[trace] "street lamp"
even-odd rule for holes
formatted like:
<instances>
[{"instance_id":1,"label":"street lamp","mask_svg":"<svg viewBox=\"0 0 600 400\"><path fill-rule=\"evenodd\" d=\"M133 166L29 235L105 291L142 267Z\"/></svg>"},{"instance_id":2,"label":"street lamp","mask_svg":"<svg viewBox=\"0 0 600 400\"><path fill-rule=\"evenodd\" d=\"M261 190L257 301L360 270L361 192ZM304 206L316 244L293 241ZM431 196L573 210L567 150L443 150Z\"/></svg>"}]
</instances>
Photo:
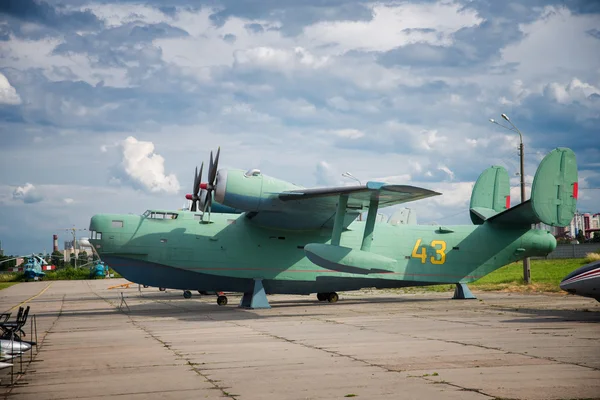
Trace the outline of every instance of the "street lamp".
<instances>
[{"instance_id":1,"label":"street lamp","mask_svg":"<svg viewBox=\"0 0 600 400\"><path fill-rule=\"evenodd\" d=\"M499 123L493 119L490 119L489 121L505 129L515 132L519 133L520 142L519 146L520 164L520 181L521 203L525 202L525 187L524 160L524 151L523 136L519 129L512 123L507 115L504 113L500 116L509 123L513 127L511 128L506 126ZM528 257L523 259L523 277L526 284L531 284L530 266L530 260Z\"/></svg>"},{"instance_id":2,"label":"street lamp","mask_svg":"<svg viewBox=\"0 0 600 400\"><path fill-rule=\"evenodd\" d=\"M345 172L341 174L344 177L352 179L356 181L362 186L362 184L360 180L354 176L349 172ZM362 211L359 215L359 221L362 221Z\"/></svg>"},{"instance_id":3,"label":"street lamp","mask_svg":"<svg viewBox=\"0 0 600 400\"><path fill-rule=\"evenodd\" d=\"M361 185L362 185L361 181L350 173L351 172L345 172L341 174L344 177L352 179L358 182L360 186Z\"/></svg>"}]
</instances>

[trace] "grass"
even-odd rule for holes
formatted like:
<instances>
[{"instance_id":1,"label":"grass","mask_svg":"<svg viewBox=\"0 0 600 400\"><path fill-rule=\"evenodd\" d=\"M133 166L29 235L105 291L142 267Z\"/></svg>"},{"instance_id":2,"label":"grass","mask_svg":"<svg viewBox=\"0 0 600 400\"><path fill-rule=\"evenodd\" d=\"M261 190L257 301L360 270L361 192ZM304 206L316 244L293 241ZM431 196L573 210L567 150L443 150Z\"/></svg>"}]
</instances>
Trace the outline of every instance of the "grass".
<instances>
[{"instance_id":1,"label":"grass","mask_svg":"<svg viewBox=\"0 0 600 400\"><path fill-rule=\"evenodd\" d=\"M72 267L67 267L52 271L47 271L46 275L43 279L44 281L65 280L76 280L99 279L103 279L95 277L90 279L90 270L87 268L76 269ZM8 273L0 274L0 290L11 286L20 282L25 282L26 280L22 271L17 273ZM122 277L111 269L108 271L113 274L116 279Z\"/></svg>"},{"instance_id":2,"label":"grass","mask_svg":"<svg viewBox=\"0 0 600 400\"><path fill-rule=\"evenodd\" d=\"M590 261L583 259L531 260L531 285L526 285L523 280L523 271L522 262L513 263L501 268L470 284L471 288L482 290L498 290L524 292L561 292L559 285L564 277L574 270Z\"/></svg>"},{"instance_id":3,"label":"grass","mask_svg":"<svg viewBox=\"0 0 600 400\"><path fill-rule=\"evenodd\" d=\"M534 259L530 263L532 284L526 285L523 280L523 271L522 262L513 263L499 269L468 285L472 289L484 291L527 292L562 292L559 285L563 278L575 269L592 261L591 257L586 258L572 259L540 260ZM441 292L446 292L453 291L455 286L453 283L448 285L438 285L432 286L404 288L400 290L409 293L426 291Z\"/></svg>"},{"instance_id":4,"label":"grass","mask_svg":"<svg viewBox=\"0 0 600 400\"><path fill-rule=\"evenodd\" d=\"M0 282L0 290L7 288L16 284L20 282Z\"/></svg>"}]
</instances>

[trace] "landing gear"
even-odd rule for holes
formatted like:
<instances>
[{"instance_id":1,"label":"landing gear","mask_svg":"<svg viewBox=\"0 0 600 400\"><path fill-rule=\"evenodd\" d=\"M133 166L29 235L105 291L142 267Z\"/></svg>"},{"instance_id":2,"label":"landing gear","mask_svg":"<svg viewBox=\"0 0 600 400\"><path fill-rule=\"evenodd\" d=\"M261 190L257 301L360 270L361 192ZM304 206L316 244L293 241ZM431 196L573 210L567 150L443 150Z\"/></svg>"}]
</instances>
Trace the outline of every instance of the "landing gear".
<instances>
[{"instance_id":1,"label":"landing gear","mask_svg":"<svg viewBox=\"0 0 600 400\"><path fill-rule=\"evenodd\" d=\"M167 288L161 287L159 287L159 291L165 291L166 289Z\"/></svg>"},{"instance_id":2,"label":"landing gear","mask_svg":"<svg viewBox=\"0 0 600 400\"><path fill-rule=\"evenodd\" d=\"M217 298L217 304L220 306L228 305L227 304L228 301L226 296L224 295L219 295Z\"/></svg>"},{"instance_id":3,"label":"landing gear","mask_svg":"<svg viewBox=\"0 0 600 400\"><path fill-rule=\"evenodd\" d=\"M320 301L327 301L331 303L334 303L338 301L339 297L337 293L335 292L328 292L326 293L317 293L317 299Z\"/></svg>"},{"instance_id":4,"label":"landing gear","mask_svg":"<svg viewBox=\"0 0 600 400\"><path fill-rule=\"evenodd\" d=\"M190 299L192 296L192 295L191 291L187 290L186 289L183 293L183 297L186 299Z\"/></svg>"}]
</instances>

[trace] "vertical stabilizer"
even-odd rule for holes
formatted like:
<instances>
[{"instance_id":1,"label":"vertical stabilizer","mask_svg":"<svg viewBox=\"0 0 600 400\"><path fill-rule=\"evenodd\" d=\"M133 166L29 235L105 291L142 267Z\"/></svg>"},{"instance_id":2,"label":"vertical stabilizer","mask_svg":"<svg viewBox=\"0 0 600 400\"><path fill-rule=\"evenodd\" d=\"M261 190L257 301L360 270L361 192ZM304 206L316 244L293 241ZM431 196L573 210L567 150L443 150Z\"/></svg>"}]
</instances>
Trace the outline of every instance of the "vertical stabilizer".
<instances>
[{"instance_id":1,"label":"vertical stabilizer","mask_svg":"<svg viewBox=\"0 0 600 400\"><path fill-rule=\"evenodd\" d=\"M570 148L557 148L544 157L537 170L533 181L530 199L510 209L491 217L486 221L497 224L507 224L515 226L527 226L541 222L548 225L563 227L570 223L575 213L578 194L578 175L575 154Z\"/></svg>"},{"instance_id":2,"label":"vertical stabilizer","mask_svg":"<svg viewBox=\"0 0 600 400\"><path fill-rule=\"evenodd\" d=\"M500 166L493 166L483 171L475 183L472 193L470 205L470 215L471 219L474 224L481 224L487 219L505 210L510 207L510 191L509 178L506 169Z\"/></svg>"},{"instance_id":3,"label":"vertical stabilizer","mask_svg":"<svg viewBox=\"0 0 600 400\"><path fill-rule=\"evenodd\" d=\"M570 223L576 211L576 205L578 194L578 174L575 153L569 148L557 148L547 155L540 164L536 173L532 186L531 199L533 211L541 222L554 226L565 226Z\"/></svg>"}]
</instances>

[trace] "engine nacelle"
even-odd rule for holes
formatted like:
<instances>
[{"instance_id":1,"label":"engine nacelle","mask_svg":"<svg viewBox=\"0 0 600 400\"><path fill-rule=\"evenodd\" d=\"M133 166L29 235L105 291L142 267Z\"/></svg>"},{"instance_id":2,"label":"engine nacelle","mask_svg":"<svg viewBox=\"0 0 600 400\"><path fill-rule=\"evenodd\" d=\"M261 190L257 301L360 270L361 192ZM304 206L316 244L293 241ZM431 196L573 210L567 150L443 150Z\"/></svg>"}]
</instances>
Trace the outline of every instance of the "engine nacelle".
<instances>
[{"instance_id":1,"label":"engine nacelle","mask_svg":"<svg viewBox=\"0 0 600 400\"><path fill-rule=\"evenodd\" d=\"M217 172L215 188L215 201L226 206L246 211L257 211L274 209L279 202L277 194L281 192L299 189L303 187L291 183L264 175L258 170L254 169L246 172L246 171L235 169L222 169Z\"/></svg>"}]
</instances>

